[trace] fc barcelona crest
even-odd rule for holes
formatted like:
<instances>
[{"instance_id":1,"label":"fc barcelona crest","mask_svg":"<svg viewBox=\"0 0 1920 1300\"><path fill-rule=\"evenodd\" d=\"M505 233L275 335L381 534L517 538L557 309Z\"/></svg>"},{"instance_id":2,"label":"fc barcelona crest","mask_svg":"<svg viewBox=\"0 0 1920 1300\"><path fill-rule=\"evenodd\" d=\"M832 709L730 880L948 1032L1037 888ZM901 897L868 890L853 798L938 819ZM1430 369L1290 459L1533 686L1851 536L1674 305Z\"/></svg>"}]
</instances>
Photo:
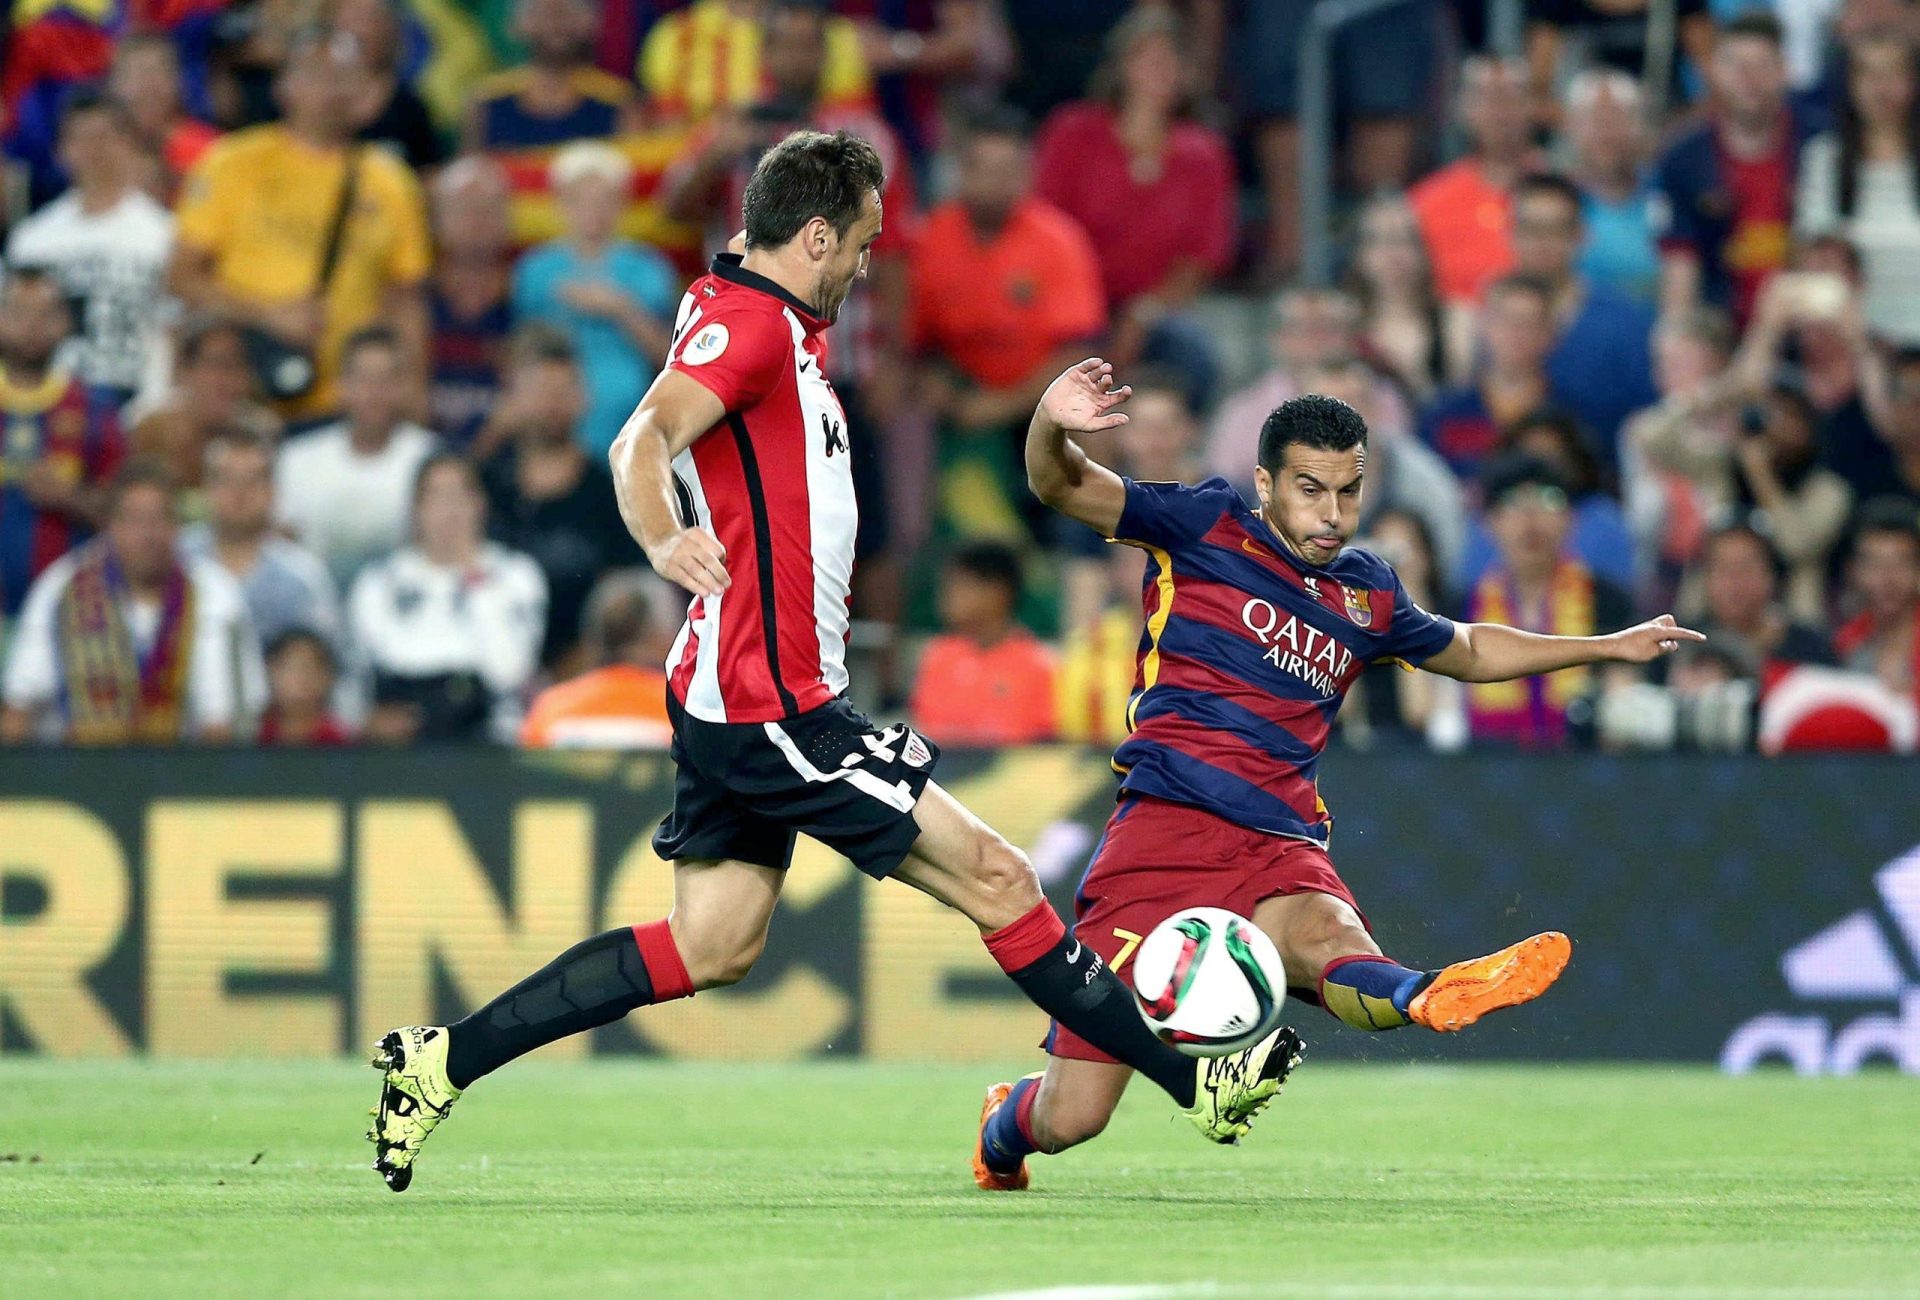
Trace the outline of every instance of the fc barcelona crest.
<instances>
[{"instance_id":1,"label":"fc barcelona crest","mask_svg":"<svg viewBox=\"0 0 1920 1300\"><path fill-rule=\"evenodd\" d=\"M1350 587L1343 587L1345 611L1351 622L1359 628L1369 628L1373 619L1371 607L1371 592L1366 590L1357 590Z\"/></svg>"}]
</instances>

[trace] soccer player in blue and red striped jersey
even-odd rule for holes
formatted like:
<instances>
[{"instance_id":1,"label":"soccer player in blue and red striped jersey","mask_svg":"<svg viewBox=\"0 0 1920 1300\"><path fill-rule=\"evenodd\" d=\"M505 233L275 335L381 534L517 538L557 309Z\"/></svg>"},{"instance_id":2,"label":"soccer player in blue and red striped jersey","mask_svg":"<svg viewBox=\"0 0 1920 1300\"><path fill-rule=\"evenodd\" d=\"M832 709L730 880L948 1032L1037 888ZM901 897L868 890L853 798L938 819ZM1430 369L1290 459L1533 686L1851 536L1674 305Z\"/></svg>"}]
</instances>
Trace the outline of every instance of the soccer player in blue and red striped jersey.
<instances>
[{"instance_id":1,"label":"soccer player in blue and red striped jersey","mask_svg":"<svg viewBox=\"0 0 1920 1300\"><path fill-rule=\"evenodd\" d=\"M1327 855L1332 820L1316 788L1315 768L1341 700L1367 664L1390 659L1465 681L1502 681L1602 661L1647 662L1704 637L1665 616L1604 637L1545 636L1492 624L1457 624L1416 606L1386 561L1346 544L1356 526L1366 469L1367 429L1353 409L1324 395L1299 396L1273 410L1260 432L1256 511L1222 478L1192 486L1131 481L1092 461L1070 436L1113 428L1127 420L1110 366L1096 357L1065 372L1048 388L1030 425L1025 457L1031 487L1048 506L1150 556L1142 592L1146 618L1126 739L1113 758L1121 779L1118 802L1077 896L1075 936L1123 975L1137 943L1161 920L1187 906L1220 906L1252 918L1280 950L1291 989L1358 1030L1384 1030L1412 1023L1445 1033L1542 994L1563 970L1572 948L1565 934L1545 932L1495 953L1430 972L1406 967L1382 955L1352 894ZM1047 1071L989 1088L973 1167L980 1187L1006 1191L1027 1186L1026 1155L1062 1150L1099 1134L1132 1076L1129 1069L1056 1022L1047 1037Z\"/></svg>"}]
</instances>

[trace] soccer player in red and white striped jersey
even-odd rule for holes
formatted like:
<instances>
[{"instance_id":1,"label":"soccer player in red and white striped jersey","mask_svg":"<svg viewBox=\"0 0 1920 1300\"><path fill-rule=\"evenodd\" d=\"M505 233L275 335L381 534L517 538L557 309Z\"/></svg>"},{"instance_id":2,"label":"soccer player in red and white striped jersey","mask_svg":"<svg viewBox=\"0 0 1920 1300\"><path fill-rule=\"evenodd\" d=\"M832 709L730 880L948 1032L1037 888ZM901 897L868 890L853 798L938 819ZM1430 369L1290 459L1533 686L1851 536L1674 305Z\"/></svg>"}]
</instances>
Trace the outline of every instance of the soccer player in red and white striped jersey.
<instances>
[{"instance_id":1,"label":"soccer player in red and white striped jersey","mask_svg":"<svg viewBox=\"0 0 1920 1300\"><path fill-rule=\"evenodd\" d=\"M876 879L895 878L956 908L979 926L989 952L1024 992L1059 1023L1161 1085L1210 1140L1235 1142L1298 1060L1298 1037L1285 1027L1237 1055L1195 1062L1147 1031L1128 990L1092 949L1067 936L1026 857L931 781L938 747L904 725L876 726L846 702L847 601L857 518L845 415L824 372L826 333L856 282L881 231L883 168L871 145L846 133L798 132L764 155L745 190L745 254L720 256L682 302L667 363L618 438L611 453L622 514L655 570L695 596L667 665L677 795L653 845L676 871L671 917L590 937L455 1025L396 1028L376 1048L384 1080L375 1126L376 1168L396 1191L407 1187L419 1147L468 1084L527 1051L649 1005L740 980L760 955L798 832L827 843Z\"/></svg>"}]
</instances>

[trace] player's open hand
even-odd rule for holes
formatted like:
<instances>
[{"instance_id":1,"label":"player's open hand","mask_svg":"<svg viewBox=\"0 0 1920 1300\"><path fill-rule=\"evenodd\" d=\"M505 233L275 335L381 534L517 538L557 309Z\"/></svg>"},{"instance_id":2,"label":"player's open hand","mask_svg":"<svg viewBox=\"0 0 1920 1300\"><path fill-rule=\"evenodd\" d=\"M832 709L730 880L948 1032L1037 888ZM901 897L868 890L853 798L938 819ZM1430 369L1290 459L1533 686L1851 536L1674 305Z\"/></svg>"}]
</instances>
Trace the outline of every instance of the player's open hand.
<instances>
[{"instance_id":1,"label":"player's open hand","mask_svg":"<svg viewBox=\"0 0 1920 1300\"><path fill-rule=\"evenodd\" d=\"M730 579L725 566L726 550L714 536L698 526L681 529L647 551L649 562L659 575L698 596L717 596L731 586Z\"/></svg>"},{"instance_id":2,"label":"player's open hand","mask_svg":"<svg viewBox=\"0 0 1920 1300\"><path fill-rule=\"evenodd\" d=\"M1109 429L1128 422L1128 415L1115 409L1131 395L1130 386L1115 387L1111 364L1096 356L1068 369L1055 379L1042 396L1040 406L1042 413L1060 428L1070 433L1085 433Z\"/></svg>"},{"instance_id":3,"label":"player's open hand","mask_svg":"<svg viewBox=\"0 0 1920 1300\"><path fill-rule=\"evenodd\" d=\"M1678 625L1672 614L1664 614L1656 618L1613 634L1613 657L1621 661L1635 663L1650 662L1673 652L1684 642L1703 642L1708 639L1703 633Z\"/></svg>"}]
</instances>

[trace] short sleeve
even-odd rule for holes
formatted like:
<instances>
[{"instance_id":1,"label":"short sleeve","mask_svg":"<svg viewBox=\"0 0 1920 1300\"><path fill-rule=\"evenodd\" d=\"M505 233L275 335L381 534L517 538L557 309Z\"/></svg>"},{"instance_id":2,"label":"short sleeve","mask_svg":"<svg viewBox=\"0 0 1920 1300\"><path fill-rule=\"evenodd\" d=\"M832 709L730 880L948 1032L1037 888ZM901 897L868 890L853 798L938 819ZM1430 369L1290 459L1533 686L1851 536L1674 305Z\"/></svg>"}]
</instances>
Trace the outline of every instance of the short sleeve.
<instances>
[{"instance_id":1,"label":"short sleeve","mask_svg":"<svg viewBox=\"0 0 1920 1300\"><path fill-rule=\"evenodd\" d=\"M737 310L695 320L674 343L667 368L697 381L719 398L729 413L745 411L766 398L792 366L793 340L783 316Z\"/></svg>"},{"instance_id":2,"label":"short sleeve","mask_svg":"<svg viewBox=\"0 0 1920 1300\"><path fill-rule=\"evenodd\" d=\"M1172 482L1142 482L1124 478L1125 502L1113 540L1169 550L1191 543L1208 532L1221 517L1245 506L1241 498L1226 480L1215 477L1193 486Z\"/></svg>"},{"instance_id":3,"label":"short sleeve","mask_svg":"<svg viewBox=\"0 0 1920 1300\"><path fill-rule=\"evenodd\" d=\"M385 272L389 282L405 286L417 284L425 279L432 266L432 252L423 193L418 183L407 168L383 153L369 152L366 165L381 165L385 171L390 208L388 215L390 243Z\"/></svg>"},{"instance_id":4,"label":"short sleeve","mask_svg":"<svg viewBox=\"0 0 1920 1300\"><path fill-rule=\"evenodd\" d=\"M1397 575L1392 575L1393 613L1386 633L1372 655L1372 659L1400 659L1416 667L1449 646L1454 639L1455 629L1451 619L1430 612L1414 602Z\"/></svg>"},{"instance_id":5,"label":"short sleeve","mask_svg":"<svg viewBox=\"0 0 1920 1300\"><path fill-rule=\"evenodd\" d=\"M208 151L186 176L175 211L175 232L181 242L197 249L213 251L224 245L230 233L232 203L221 183L226 150L216 146Z\"/></svg>"}]
</instances>

